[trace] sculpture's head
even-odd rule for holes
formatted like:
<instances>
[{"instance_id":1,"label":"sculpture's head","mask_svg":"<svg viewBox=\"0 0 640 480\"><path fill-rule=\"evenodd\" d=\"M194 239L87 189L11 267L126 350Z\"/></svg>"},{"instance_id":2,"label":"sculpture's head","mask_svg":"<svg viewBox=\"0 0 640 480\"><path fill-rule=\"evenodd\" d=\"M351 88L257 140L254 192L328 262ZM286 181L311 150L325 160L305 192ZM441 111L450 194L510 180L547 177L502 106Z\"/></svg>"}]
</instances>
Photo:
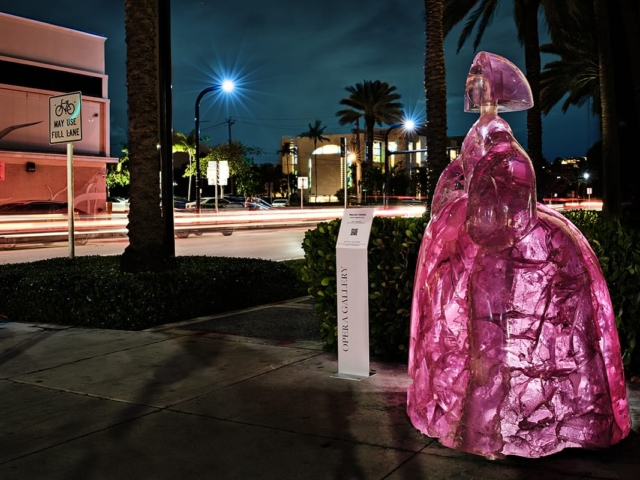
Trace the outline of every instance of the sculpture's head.
<instances>
[{"instance_id":1,"label":"sculpture's head","mask_svg":"<svg viewBox=\"0 0 640 480\"><path fill-rule=\"evenodd\" d=\"M479 112L482 104L497 104L497 111L502 112L525 110L534 106L530 87L526 78L519 68L506 59L498 55L486 52L480 52L475 57L467 77L464 108L465 112Z\"/></svg>"}]
</instances>

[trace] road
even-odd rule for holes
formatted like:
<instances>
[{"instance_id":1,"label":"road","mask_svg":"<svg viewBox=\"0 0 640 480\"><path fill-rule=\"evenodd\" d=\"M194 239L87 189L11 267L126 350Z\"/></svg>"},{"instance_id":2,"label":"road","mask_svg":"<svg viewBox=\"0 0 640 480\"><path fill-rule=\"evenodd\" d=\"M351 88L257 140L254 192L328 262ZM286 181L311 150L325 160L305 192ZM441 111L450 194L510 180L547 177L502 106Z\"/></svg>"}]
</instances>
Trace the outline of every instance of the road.
<instances>
[{"instance_id":1,"label":"road","mask_svg":"<svg viewBox=\"0 0 640 480\"><path fill-rule=\"evenodd\" d=\"M294 228L237 230L230 236L224 236L219 233L205 234L199 237L191 236L185 239L175 239L176 256L201 255L255 258L260 258L279 261L284 259L303 258L302 243L304 239L304 233L310 227L296 227ZM0 250L0 264L30 262L44 259L68 256L68 245L65 241L45 246L41 244L20 246L10 250ZM102 255L117 255L122 253L128 244L128 240L125 236L117 238L103 238L93 239L83 246L76 245L75 250L76 256Z\"/></svg>"}]
</instances>

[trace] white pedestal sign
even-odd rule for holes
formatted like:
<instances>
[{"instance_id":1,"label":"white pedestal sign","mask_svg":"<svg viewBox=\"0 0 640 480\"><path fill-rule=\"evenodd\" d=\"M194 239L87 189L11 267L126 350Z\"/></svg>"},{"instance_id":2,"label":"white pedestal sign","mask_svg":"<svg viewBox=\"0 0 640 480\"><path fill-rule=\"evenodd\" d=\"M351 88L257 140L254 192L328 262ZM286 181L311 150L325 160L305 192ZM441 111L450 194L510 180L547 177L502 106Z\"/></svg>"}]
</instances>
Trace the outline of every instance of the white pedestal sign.
<instances>
[{"instance_id":1,"label":"white pedestal sign","mask_svg":"<svg viewBox=\"0 0 640 480\"><path fill-rule=\"evenodd\" d=\"M334 377L356 380L361 380L370 376L369 363L369 319L368 296L368 270L367 263L369 238L374 212L372 208L345 209L341 224L336 246L337 308L337 317L338 373Z\"/></svg>"}]
</instances>

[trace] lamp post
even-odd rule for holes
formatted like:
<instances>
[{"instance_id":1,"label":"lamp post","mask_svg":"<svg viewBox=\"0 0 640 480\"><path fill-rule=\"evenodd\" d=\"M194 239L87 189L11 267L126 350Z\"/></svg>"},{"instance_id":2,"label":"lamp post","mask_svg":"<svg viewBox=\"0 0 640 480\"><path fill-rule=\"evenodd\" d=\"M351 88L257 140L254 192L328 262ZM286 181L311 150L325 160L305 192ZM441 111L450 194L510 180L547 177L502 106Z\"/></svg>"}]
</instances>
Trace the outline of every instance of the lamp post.
<instances>
[{"instance_id":1,"label":"lamp post","mask_svg":"<svg viewBox=\"0 0 640 480\"><path fill-rule=\"evenodd\" d=\"M388 200L390 184L390 165L389 158L393 153L389 151L388 146L388 140L390 132L395 129L402 127L407 131L412 131L415 127L415 123L411 120L405 120L403 122L391 125L387 130L384 137L385 147L384 151L385 153L385 192L384 207L386 208L388 205Z\"/></svg>"},{"instance_id":2,"label":"lamp post","mask_svg":"<svg viewBox=\"0 0 640 480\"><path fill-rule=\"evenodd\" d=\"M583 177L585 181L585 189L587 193L588 197L588 202L590 202L591 188L588 187L588 182L590 175L588 172L583 173Z\"/></svg>"},{"instance_id":3,"label":"lamp post","mask_svg":"<svg viewBox=\"0 0 640 480\"><path fill-rule=\"evenodd\" d=\"M227 93L233 92L235 86L234 82L230 80L224 80L221 84L208 87L201 91L196 100L195 105L195 124L196 146L195 158L196 178L195 184L196 190L196 213L200 213L201 201L201 193L200 150L200 103L203 97L208 93L217 90L221 90Z\"/></svg>"}]
</instances>

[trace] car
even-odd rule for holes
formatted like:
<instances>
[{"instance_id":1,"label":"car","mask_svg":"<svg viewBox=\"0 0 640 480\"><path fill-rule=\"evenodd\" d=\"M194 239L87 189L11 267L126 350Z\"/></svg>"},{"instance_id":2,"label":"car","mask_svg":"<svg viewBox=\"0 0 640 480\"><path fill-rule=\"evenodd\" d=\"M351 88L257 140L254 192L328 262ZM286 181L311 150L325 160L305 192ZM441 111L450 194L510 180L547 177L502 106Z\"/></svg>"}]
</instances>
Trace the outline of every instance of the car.
<instances>
[{"instance_id":1,"label":"car","mask_svg":"<svg viewBox=\"0 0 640 480\"><path fill-rule=\"evenodd\" d=\"M111 202L111 212L116 213L125 213L129 211L129 199L122 197L108 197L106 202Z\"/></svg>"},{"instance_id":2,"label":"car","mask_svg":"<svg viewBox=\"0 0 640 480\"><path fill-rule=\"evenodd\" d=\"M427 202L413 198L406 198L401 200L401 204L403 205L414 206L425 206Z\"/></svg>"},{"instance_id":3,"label":"car","mask_svg":"<svg viewBox=\"0 0 640 480\"><path fill-rule=\"evenodd\" d=\"M249 204L253 204L254 209L268 209L272 208L272 205L266 201L258 197L254 197L249 200Z\"/></svg>"},{"instance_id":4,"label":"car","mask_svg":"<svg viewBox=\"0 0 640 480\"><path fill-rule=\"evenodd\" d=\"M283 198L277 198L275 199L274 199L271 205L273 207L284 207L288 206L288 202L287 199Z\"/></svg>"},{"instance_id":5,"label":"car","mask_svg":"<svg viewBox=\"0 0 640 480\"><path fill-rule=\"evenodd\" d=\"M185 209L186 207L187 199L183 197L174 197L174 209Z\"/></svg>"},{"instance_id":6,"label":"car","mask_svg":"<svg viewBox=\"0 0 640 480\"><path fill-rule=\"evenodd\" d=\"M244 208L244 202L237 201L231 200L228 196L223 198L218 198L218 208ZM200 209L215 209L215 197L202 197L200 201ZM196 201L186 203L185 208L188 210L192 210L196 208Z\"/></svg>"},{"instance_id":7,"label":"car","mask_svg":"<svg viewBox=\"0 0 640 480\"><path fill-rule=\"evenodd\" d=\"M26 200L26 201L6 203L0 205L0 215L16 215L39 214L66 214L68 209L68 204L66 202L37 200ZM81 213L85 213L75 207L74 211L76 214Z\"/></svg>"},{"instance_id":8,"label":"car","mask_svg":"<svg viewBox=\"0 0 640 480\"><path fill-rule=\"evenodd\" d=\"M214 208L215 206L215 198L213 197L201 197L200 200L200 207L203 208ZM195 209L196 207L197 201L193 201L185 203L185 209L189 210L191 209Z\"/></svg>"}]
</instances>

